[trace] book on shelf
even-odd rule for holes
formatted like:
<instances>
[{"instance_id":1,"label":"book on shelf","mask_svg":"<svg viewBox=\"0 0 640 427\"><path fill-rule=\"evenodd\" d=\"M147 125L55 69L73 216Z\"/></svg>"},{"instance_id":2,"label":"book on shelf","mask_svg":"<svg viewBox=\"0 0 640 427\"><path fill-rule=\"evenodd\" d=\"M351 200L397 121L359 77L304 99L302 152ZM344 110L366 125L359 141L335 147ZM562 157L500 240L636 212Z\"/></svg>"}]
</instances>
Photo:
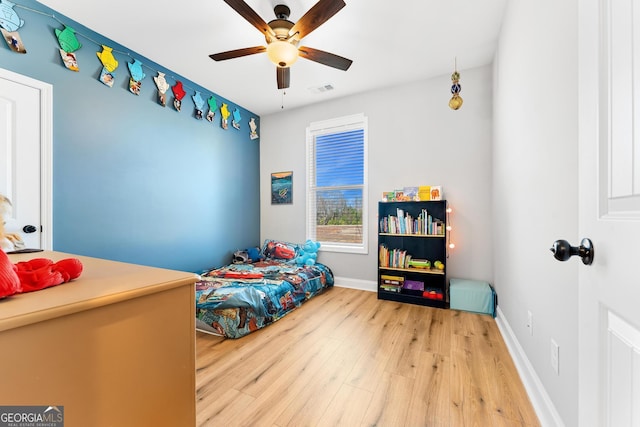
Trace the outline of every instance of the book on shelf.
<instances>
[{"instance_id":1,"label":"book on shelf","mask_svg":"<svg viewBox=\"0 0 640 427\"><path fill-rule=\"evenodd\" d=\"M443 195L441 186L431 186L430 189L430 199L433 200L438 201L442 200Z\"/></svg>"},{"instance_id":2,"label":"book on shelf","mask_svg":"<svg viewBox=\"0 0 640 427\"><path fill-rule=\"evenodd\" d=\"M397 285L381 284L380 287L380 289L390 292L394 292L399 293L401 292L402 286L401 285Z\"/></svg>"},{"instance_id":3,"label":"book on shelf","mask_svg":"<svg viewBox=\"0 0 640 427\"><path fill-rule=\"evenodd\" d=\"M380 233L395 234L424 235L445 235L445 229L444 222L440 219L432 217L426 209L422 209L417 218L415 218L410 214L405 212L404 209L396 208L396 215L388 215L380 218L379 229Z\"/></svg>"},{"instance_id":4,"label":"book on shelf","mask_svg":"<svg viewBox=\"0 0 640 427\"><path fill-rule=\"evenodd\" d=\"M400 208L396 208L398 223L398 233L401 234L405 234L404 220L404 210Z\"/></svg>"},{"instance_id":5,"label":"book on shelf","mask_svg":"<svg viewBox=\"0 0 640 427\"><path fill-rule=\"evenodd\" d=\"M395 196L395 192L391 191L392 192L383 192L382 195L382 201L387 202L392 202L396 200Z\"/></svg>"},{"instance_id":6,"label":"book on shelf","mask_svg":"<svg viewBox=\"0 0 640 427\"><path fill-rule=\"evenodd\" d=\"M411 186L412 187L404 187L403 190L404 196L408 199L406 200L414 201L419 200L418 197L418 193L419 189L420 188Z\"/></svg>"},{"instance_id":7,"label":"book on shelf","mask_svg":"<svg viewBox=\"0 0 640 427\"><path fill-rule=\"evenodd\" d=\"M431 200L430 192L431 188L430 186L419 186L418 191L418 198L422 201L427 201Z\"/></svg>"},{"instance_id":8,"label":"book on shelf","mask_svg":"<svg viewBox=\"0 0 640 427\"><path fill-rule=\"evenodd\" d=\"M412 257L406 250L402 249L388 249L386 245L381 244L379 248L379 266L382 267L403 268L407 268L410 261L411 261Z\"/></svg>"},{"instance_id":9,"label":"book on shelf","mask_svg":"<svg viewBox=\"0 0 640 427\"><path fill-rule=\"evenodd\" d=\"M403 284L404 280L405 280L403 276L385 275L384 274L380 276L383 283L385 283L399 285Z\"/></svg>"},{"instance_id":10,"label":"book on shelf","mask_svg":"<svg viewBox=\"0 0 640 427\"><path fill-rule=\"evenodd\" d=\"M402 288L404 284L404 276L388 275L383 274L380 277L381 280L379 285L382 290L393 292L400 293Z\"/></svg>"}]
</instances>

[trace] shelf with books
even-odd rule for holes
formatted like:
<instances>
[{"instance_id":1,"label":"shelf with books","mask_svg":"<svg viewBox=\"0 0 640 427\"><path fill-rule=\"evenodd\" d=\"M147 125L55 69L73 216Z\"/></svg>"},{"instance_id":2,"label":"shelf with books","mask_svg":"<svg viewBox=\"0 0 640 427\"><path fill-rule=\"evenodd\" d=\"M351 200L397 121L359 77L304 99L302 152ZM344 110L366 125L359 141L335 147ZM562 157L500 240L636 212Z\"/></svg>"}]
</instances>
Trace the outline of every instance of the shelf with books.
<instances>
[{"instance_id":1,"label":"shelf with books","mask_svg":"<svg viewBox=\"0 0 640 427\"><path fill-rule=\"evenodd\" d=\"M405 208L396 205L410 203L415 204L418 202L399 202L391 203L385 202L385 210L391 212L383 216L379 216L379 233L389 234L427 236L440 236L444 237L446 232L445 220L439 218L446 218L446 215L434 216L427 209L422 207L420 211L405 211ZM391 209L387 208L392 205Z\"/></svg>"},{"instance_id":2,"label":"shelf with books","mask_svg":"<svg viewBox=\"0 0 640 427\"><path fill-rule=\"evenodd\" d=\"M379 250L378 273L378 298L402 302L446 308L448 304L448 289L446 277L447 239L447 201L424 201L380 202L378 216L379 221L378 236ZM393 277L393 284L388 278Z\"/></svg>"},{"instance_id":3,"label":"shelf with books","mask_svg":"<svg viewBox=\"0 0 640 427\"><path fill-rule=\"evenodd\" d=\"M408 237L425 238L445 238L445 235L437 235L417 234L410 234L390 233L382 233L382 232L378 234L380 235L384 235L384 236L388 235L393 236L404 236Z\"/></svg>"}]
</instances>

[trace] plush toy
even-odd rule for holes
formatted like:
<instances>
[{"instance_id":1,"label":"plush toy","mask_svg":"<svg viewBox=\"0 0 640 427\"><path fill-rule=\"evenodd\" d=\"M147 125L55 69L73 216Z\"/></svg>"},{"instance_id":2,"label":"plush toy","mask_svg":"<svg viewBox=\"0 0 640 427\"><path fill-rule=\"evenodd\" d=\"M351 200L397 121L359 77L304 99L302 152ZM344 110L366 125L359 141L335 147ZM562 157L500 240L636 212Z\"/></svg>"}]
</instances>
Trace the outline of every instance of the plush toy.
<instances>
[{"instance_id":1,"label":"plush toy","mask_svg":"<svg viewBox=\"0 0 640 427\"><path fill-rule=\"evenodd\" d=\"M23 249L25 247L24 243L19 235L14 233L6 233L4 226L7 219L11 216L12 210L12 205L10 200L4 195L0 194L0 249L7 252L19 249Z\"/></svg>"},{"instance_id":2,"label":"plush toy","mask_svg":"<svg viewBox=\"0 0 640 427\"><path fill-rule=\"evenodd\" d=\"M294 260L297 265L314 265L317 259L317 253L320 246L320 242L315 242L309 239L308 239L300 249L299 254Z\"/></svg>"},{"instance_id":3,"label":"plush toy","mask_svg":"<svg viewBox=\"0 0 640 427\"><path fill-rule=\"evenodd\" d=\"M249 262L255 263L260 261L265 258L262 254L261 249L258 247L254 247L252 248L248 248L247 251Z\"/></svg>"},{"instance_id":4,"label":"plush toy","mask_svg":"<svg viewBox=\"0 0 640 427\"><path fill-rule=\"evenodd\" d=\"M234 252L233 257L233 263L236 264L253 263L261 261L264 257L261 252L260 248L256 247L246 249Z\"/></svg>"},{"instance_id":5,"label":"plush toy","mask_svg":"<svg viewBox=\"0 0 640 427\"><path fill-rule=\"evenodd\" d=\"M79 277L83 268L81 261L75 258L67 258L54 263L52 260L44 258L37 258L12 264L10 260L4 251L0 251L0 298L6 297L17 293L32 292L61 284L70 281Z\"/></svg>"}]
</instances>

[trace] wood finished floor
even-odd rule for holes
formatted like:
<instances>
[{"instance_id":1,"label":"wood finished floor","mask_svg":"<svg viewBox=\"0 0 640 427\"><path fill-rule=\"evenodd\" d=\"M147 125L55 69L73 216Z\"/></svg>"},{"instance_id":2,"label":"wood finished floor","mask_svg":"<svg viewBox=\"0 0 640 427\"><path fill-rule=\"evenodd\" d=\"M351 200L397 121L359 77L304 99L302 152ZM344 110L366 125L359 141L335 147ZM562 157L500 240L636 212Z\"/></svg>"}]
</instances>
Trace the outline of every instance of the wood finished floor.
<instances>
[{"instance_id":1,"label":"wood finished floor","mask_svg":"<svg viewBox=\"0 0 640 427\"><path fill-rule=\"evenodd\" d=\"M332 288L270 326L240 339L232 340L197 332L197 404L197 426L264 426L269 427L300 426L418 426L449 427L468 426L495 427L540 425L494 320L488 316L379 300L375 293L342 288Z\"/></svg>"}]
</instances>

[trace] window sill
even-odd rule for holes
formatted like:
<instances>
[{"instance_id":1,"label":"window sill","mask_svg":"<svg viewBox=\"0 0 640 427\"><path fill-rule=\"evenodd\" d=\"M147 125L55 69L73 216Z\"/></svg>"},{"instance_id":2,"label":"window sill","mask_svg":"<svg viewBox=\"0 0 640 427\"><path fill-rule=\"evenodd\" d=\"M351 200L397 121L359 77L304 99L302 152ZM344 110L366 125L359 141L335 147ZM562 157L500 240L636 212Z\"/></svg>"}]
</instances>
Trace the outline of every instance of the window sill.
<instances>
[{"instance_id":1,"label":"window sill","mask_svg":"<svg viewBox=\"0 0 640 427\"><path fill-rule=\"evenodd\" d=\"M340 253L361 254L368 255L368 248L358 245L353 245L333 243L329 243L321 242L321 245L319 249L320 252L333 252Z\"/></svg>"}]
</instances>

